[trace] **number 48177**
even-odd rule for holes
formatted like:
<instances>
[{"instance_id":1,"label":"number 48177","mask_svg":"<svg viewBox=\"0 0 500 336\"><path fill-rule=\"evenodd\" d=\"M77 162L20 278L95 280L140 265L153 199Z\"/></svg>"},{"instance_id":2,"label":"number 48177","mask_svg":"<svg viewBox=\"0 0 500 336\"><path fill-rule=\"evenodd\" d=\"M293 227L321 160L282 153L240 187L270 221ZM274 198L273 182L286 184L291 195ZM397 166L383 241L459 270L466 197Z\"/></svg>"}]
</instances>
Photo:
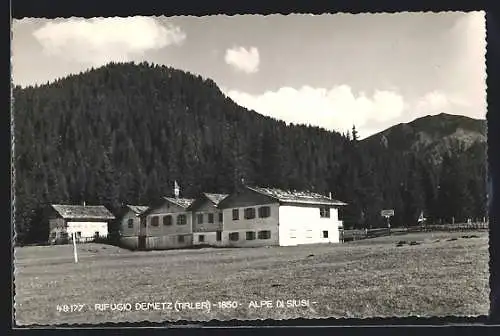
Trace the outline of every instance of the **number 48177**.
<instances>
[{"instance_id":1,"label":"number 48177","mask_svg":"<svg viewBox=\"0 0 500 336\"><path fill-rule=\"evenodd\" d=\"M64 313L71 312L78 312L82 311L85 305L83 304L63 304L61 305L57 305L56 308L57 312L66 312Z\"/></svg>"}]
</instances>

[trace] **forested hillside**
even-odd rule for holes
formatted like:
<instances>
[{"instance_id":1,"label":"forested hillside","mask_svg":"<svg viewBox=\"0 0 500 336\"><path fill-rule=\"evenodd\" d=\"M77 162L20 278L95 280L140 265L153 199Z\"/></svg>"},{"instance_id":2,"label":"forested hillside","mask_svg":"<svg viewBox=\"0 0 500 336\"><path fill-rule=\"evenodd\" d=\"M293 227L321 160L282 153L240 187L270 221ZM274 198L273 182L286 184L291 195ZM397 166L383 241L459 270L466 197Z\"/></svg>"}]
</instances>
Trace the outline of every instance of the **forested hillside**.
<instances>
[{"instance_id":1,"label":"forested hillside","mask_svg":"<svg viewBox=\"0 0 500 336\"><path fill-rule=\"evenodd\" d=\"M451 154L451 150L459 148L463 151L468 149L472 146L476 145L477 142L486 144L487 140L486 130L487 126L486 120L480 120L469 118L464 116L452 115L442 113L436 116L426 116L415 120L408 124L400 124L389 128L364 140L365 146L376 145L381 142L393 152L398 152L398 154L405 154L409 152L417 152L419 156L424 157L435 165L441 164L444 154Z\"/></svg>"},{"instance_id":2,"label":"forested hillside","mask_svg":"<svg viewBox=\"0 0 500 336\"><path fill-rule=\"evenodd\" d=\"M14 89L16 196L16 230L19 244L46 239L47 226L41 219L41 210L46 203L71 203L104 204L113 210L122 203L144 204L161 195L171 195L174 179L180 183L183 196L192 196L201 190L209 192L230 192L240 185L242 177L247 184L295 189L307 189L326 194L331 191L335 197L350 204L342 214L347 226L382 226L381 208L393 208L397 211L392 225L414 225L422 209L429 218L446 220L485 216L485 142L475 140L464 146L460 140L450 142L438 149L443 155L439 162L426 159L425 151L395 150L390 140L358 140L356 134L344 135L314 127L291 125L261 115L239 106L221 92L213 81L175 69L147 64L112 64L42 86ZM443 115L430 118L428 125L439 128ZM468 123L482 122L466 118ZM466 130L463 139L471 134Z\"/></svg>"}]
</instances>

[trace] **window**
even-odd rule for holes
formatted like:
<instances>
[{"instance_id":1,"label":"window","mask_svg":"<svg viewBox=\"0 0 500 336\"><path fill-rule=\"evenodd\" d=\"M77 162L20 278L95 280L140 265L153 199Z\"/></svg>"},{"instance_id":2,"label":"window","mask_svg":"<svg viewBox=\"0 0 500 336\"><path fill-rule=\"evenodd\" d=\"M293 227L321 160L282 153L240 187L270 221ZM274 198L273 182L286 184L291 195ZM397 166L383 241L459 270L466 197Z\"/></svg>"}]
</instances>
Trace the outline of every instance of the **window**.
<instances>
[{"instance_id":1,"label":"window","mask_svg":"<svg viewBox=\"0 0 500 336\"><path fill-rule=\"evenodd\" d=\"M247 232L246 233L246 240L255 240L255 232L249 231Z\"/></svg>"},{"instance_id":2,"label":"window","mask_svg":"<svg viewBox=\"0 0 500 336\"><path fill-rule=\"evenodd\" d=\"M132 218L130 218L129 220L128 218L127 224L128 228L133 228L134 224L134 222Z\"/></svg>"},{"instance_id":3,"label":"window","mask_svg":"<svg viewBox=\"0 0 500 336\"><path fill-rule=\"evenodd\" d=\"M200 235L199 238L199 242L204 242L205 240L205 236L204 235Z\"/></svg>"},{"instance_id":4,"label":"window","mask_svg":"<svg viewBox=\"0 0 500 336\"><path fill-rule=\"evenodd\" d=\"M232 212L232 216L233 220L239 220L239 209L233 209Z\"/></svg>"},{"instance_id":5,"label":"window","mask_svg":"<svg viewBox=\"0 0 500 336\"><path fill-rule=\"evenodd\" d=\"M99 238L100 235L98 231L96 231L94 235L96 238Z\"/></svg>"},{"instance_id":6,"label":"window","mask_svg":"<svg viewBox=\"0 0 500 336\"><path fill-rule=\"evenodd\" d=\"M311 237L312 239L312 230L306 230L306 238L310 239Z\"/></svg>"},{"instance_id":7,"label":"window","mask_svg":"<svg viewBox=\"0 0 500 336\"><path fill-rule=\"evenodd\" d=\"M223 213L222 212L218 214L220 224L221 223L223 222Z\"/></svg>"},{"instance_id":8,"label":"window","mask_svg":"<svg viewBox=\"0 0 500 336\"><path fill-rule=\"evenodd\" d=\"M159 218L158 216L155 216L151 217L151 226L155 226L155 227L159 226Z\"/></svg>"},{"instance_id":9,"label":"window","mask_svg":"<svg viewBox=\"0 0 500 336\"><path fill-rule=\"evenodd\" d=\"M291 239L295 239L296 237L296 231L295 229L291 229L289 233Z\"/></svg>"},{"instance_id":10,"label":"window","mask_svg":"<svg viewBox=\"0 0 500 336\"><path fill-rule=\"evenodd\" d=\"M214 215L213 213L209 213L208 216L208 223L213 224L214 222Z\"/></svg>"},{"instance_id":11,"label":"window","mask_svg":"<svg viewBox=\"0 0 500 336\"><path fill-rule=\"evenodd\" d=\"M271 235L271 232L269 231L259 231L258 234L258 238L261 239L270 239Z\"/></svg>"},{"instance_id":12,"label":"window","mask_svg":"<svg viewBox=\"0 0 500 336\"><path fill-rule=\"evenodd\" d=\"M229 234L229 240L234 241L238 241L239 239L239 233L237 232L233 232Z\"/></svg>"},{"instance_id":13,"label":"window","mask_svg":"<svg viewBox=\"0 0 500 336\"><path fill-rule=\"evenodd\" d=\"M186 216L185 214L181 214L177 216L177 225L185 225L186 223Z\"/></svg>"},{"instance_id":14,"label":"window","mask_svg":"<svg viewBox=\"0 0 500 336\"><path fill-rule=\"evenodd\" d=\"M163 217L163 224L164 226L168 226L172 225L172 216L170 215L168 215Z\"/></svg>"},{"instance_id":15,"label":"window","mask_svg":"<svg viewBox=\"0 0 500 336\"><path fill-rule=\"evenodd\" d=\"M247 219L251 219L255 218L255 209L253 208L246 208L244 211L244 218Z\"/></svg>"},{"instance_id":16,"label":"window","mask_svg":"<svg viewBox=\"0 0 500 336\"><path fill-rule=\"evenodd\" d=\"M265 218L270 217L270 207L268 206L263 206L265 207L260 207L258 210L259 218Z\"/></svg>"},{"instance_id":17,"label":"window","mask_svg":"<svg viewBox=\"0 0 500 336\"><path fill-rule=\"evenodd\" d=\"M320 217L323 218L330 218L330 208L326 207L322 207L321 209L320 207Z\"/></svg>"},{"instance_id":18,"label":"window","mask_svg":"<svg viewBox=\"0 0 500 336\"><path fill-rule=\"evenodd\" d=\"M178 242L180 243L184 243L184 236L183 235L179 235L178 238Z\"/></svg>"},{"instance_id":19,"label":"window","mask_svg":"<svg viewBox=\"0 0 500 336\"><path fill-rule=\"evenodd\" d=\"M203 224L203 214L198 214L197 217L197 223L199 224Z\"/></svg>"},{"instance_id":20,"label":"window","mask_svg":"<svg viewBox=\"0 0 500 336\"><path fill-rule=\"evenodd\" d=\"M57 233L56 232L52 232L50 236L52 239L56 238L57 237Z\"/></svg>"},{"instance_id":21,"label":"window","mask_svg":"<svg viewBox=\"0 0 500 336\"><path fill-rule=\"evenodd\" d=\"M222 239L222 233L221 231L217 231L216 234L216 239L217 241L221 241Z\"/></svg>"},{"instance_id":22,"label":"window","mask_svg":"<svg viewBox=\"0 0 500 336\"><path fill-rule=\"evenodd\" d=\"M323 238L328 238L328 231L323 231Z\"/></svg>"},{"instance_id":23,"label":"window","mask_svg":"<svg viewBox=\"0 0 500 336\"><path fill-rule=\"evenodd\" d=\"M76 236L77 238L81 238L82 235L80 231L78 231L77 233L76 231ZM98 232L97 233L98 235Z\"/></svg>"}]
</instances>

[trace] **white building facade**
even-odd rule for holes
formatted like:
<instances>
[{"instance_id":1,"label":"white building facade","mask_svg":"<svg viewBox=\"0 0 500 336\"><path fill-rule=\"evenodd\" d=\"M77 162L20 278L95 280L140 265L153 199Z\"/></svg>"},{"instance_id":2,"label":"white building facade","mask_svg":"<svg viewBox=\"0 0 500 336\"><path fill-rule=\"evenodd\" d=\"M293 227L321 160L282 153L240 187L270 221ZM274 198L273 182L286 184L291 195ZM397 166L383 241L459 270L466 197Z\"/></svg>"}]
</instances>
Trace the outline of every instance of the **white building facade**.
<instances>
[{"instance_id":1,"label":"white building facade","mask_svg":"<svg viewBox=\"0 0 500 336\"><path fill-rule=\"evenodd\" d=\"M193 245L193 240L192 213L186 209L193 203L194 199L170 197L163 197L157 204L150 207L146 211L139 215L140 219L140 224L138 236L138 249L166 249L187 247Z\"/></svg>"},{"instance_id":2,"label":"white building facade","mask_svg":"<svg viewBox=\"0 0 500 336\"><path fill-rule=\"evenodd\" d=\"M230 195L225 194L201 193L194 199L174 197L164 197L147 208L130 206L121 220L122 245L129 248L146 250L184 248L192 246L231 247L289 246L306 244L339 243L339 228L343 225L338 216L338 209L346 203L316 193L289 191L272 188L246 187Z\"/></svg>"},{"instance_id":3,"label":"white building facade","mask_svg":"<svg viewBox=\"0 0 500 336\"><path fill-rule=\"evenodd\" d=\"M130 205L126 205L122 207L122 211L120 223L120 243L125 247L132 249L138 248L138 239L140 228L140 215L149 208L146 206Z\"/></svg>"},{"instance_id":4,"label":"white building facade","mask_svg":"<svg viewBox=\"0 0 500 336\"><path fill-rule=\"evenodd\" d=\"M195 200L188 209L188 210L192 212L193 230L193 245L201 246L205 245L210 246L223 246L222 232L223 226L223 212L218 207L219 203L229 195L225 194L201 193Z\"/></svg>"},{"instance_id":5,"label":"white building facade","mask_svg":"<svg viewBox=\"0 0 500 336\"><path fill-rule=\"evenodd\" d=\"M279 207L279 238L280 246L291 246L305 244L328 243L340 243L340 238L339 229L342 225L342 222L338 220L338 209L330 206L316 206L308 204L297 204L293 205L284 204Z\"/></svg>"},{"instance_id":6,"label":"white building facade","mask_svg":"<svg viewBox=\"0 0 500 336\"><path fill-rule=\"evenodd\" d=\"M345 203L320 194L308 192L294 192L271 188L250 187L246 186L243 190L232 195L223 200L219 206L222 210L224 220L223 225L222 240L224 246L246 247L257 246L291 246L304 244L339 243L339 228L343 225L338 216L338 208L345 205Z\"/></svg>"},{"instance_id":7,"label":"white building facade","mask_svg":"<svg viewBox=\"0 0 500 336\"><path fill-rule=\"evenodd\" d=\"M115 219L114 215L104 206L78 205L64 205L54 204L49 207L48 213L49 231L49 243L62 243L72 239L73 234L77 242L83 242L92 240L101 237L107 237L108 233L108 225L110 221Z\"/></svg>"}]
</instances>

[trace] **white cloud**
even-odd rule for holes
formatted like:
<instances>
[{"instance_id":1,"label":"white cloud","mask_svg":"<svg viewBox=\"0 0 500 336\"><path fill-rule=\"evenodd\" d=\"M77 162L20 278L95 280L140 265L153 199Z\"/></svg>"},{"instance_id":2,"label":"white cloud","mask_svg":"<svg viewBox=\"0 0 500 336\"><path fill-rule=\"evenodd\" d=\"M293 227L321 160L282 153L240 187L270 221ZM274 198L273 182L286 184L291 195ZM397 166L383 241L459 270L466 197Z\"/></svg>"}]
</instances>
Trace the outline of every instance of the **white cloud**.
<instances>
[{"instance_id":1,"label":"white cloud","mask_svg":"<svg viewBox=\"0 0 500 336\"><path fill-rule=\"evenodd\" d=\"M431 115L432 114L438 114L444 111L450 104L450 100L446 95L441 92L437 91L433 91L428 93L419 99L416 104L415 109L415 113L420 114L422 113Z\"/></svg>"},{"instance_id":2,"label":"white cloud","mask_svg":"<svg viewBox=\"0 0 500 336\"><path fill-rule=\"evenodd\" d=\"M459 97L471 107L467 114L473 117L484 118L487 109L486 94L486 66L485 62L486 42L486 33L485 12L471 12L467 13L456 22L450 33L449 38L453 42L452 47L453 55L447 65L448 79L446 83L446 87L448 91L453 92L454 96Z\"/></svg>"},{"instance_id":3,"label":"white cloud","mask_svg":"<svg viewBox=\"0 0 500 336\"><path fill-rule=\"evenodd\" d=\"M342 132L349 130L355 124L361 136L367 136L364 131L372 127L371 122L382 123L398 118L405 109L405 103L403 97L392 91L377 91L370 97L362 93L354 94L348 85L342 85L329 89L304 86L299 89L284 87L276 91L268 91L260 95L252 95L234 90L228 91L227 95L237 103L261 114L273 117L290 123L320 126L330 130L334 130Z\"/></svg>"},{"instance_id":4,"label":"white cloud","mask_svg":"<svg viewBox=\"0 0 500 336\"><path fill-rule=\"evenodd\" d=\"M46 54L85 63L100 65L112 61L130 61L134 56L143 55L146 51L158 49L171 45L181 44L186 39L186 34L178 27L172 25L164 26L153 18L145 17L134 17L120 18L69 19L58 22L49 22L34 32L34 36L42 46Z\"/></svg>"},{"instance_id":5,"label":"white cloud","mask_svg":"<svg viewBox=\"0 0 500 336\"><path fill-rule=\"evenodd\" d=\"M251 46L248 50L243 47L234 47L226 50L225 57L225 62L229 65L233 66L237 70L244 72L248 74L257 72L260 61L259 52L257 48Z\"/></svg>"},{"instance_id":6,"label":"white cloud","mask_svg":"<svg viewBox=\"0 0 500 336\"><path fill-rule=\"evenodd\" d=\"M354 93L349 85L340 85L329 89L304 86L299 89L284 87L274 91L268 91L259 95L253 95L235 90L222 89L228 96L240 105L264 115L272 117L290 123L317 126L340 132L348 131L355 125L361 138L363 138L383 130L399 122L409 122L416 118L431 114L448 113L454 113L457 108L467 106L466 102L455 97L439 91L432 91L417 99L409 101L395 91L375 91L373 95L368 96L362 92Z\"/></svg>"},{"instance_id":7,"label":"white cloud","mask_svg":"<svg viewBox=\"0 0 500 336\"><path fill-rule=\"evenodd\" d=\"M441 91L431 91L419 98L413 105L411 110L412 116L434 115L436 114L443 113L460 114L459 112L464 110L470 110L473 106L469 100L453 94L446 94Z\"/></svg>"}]
</instances>

